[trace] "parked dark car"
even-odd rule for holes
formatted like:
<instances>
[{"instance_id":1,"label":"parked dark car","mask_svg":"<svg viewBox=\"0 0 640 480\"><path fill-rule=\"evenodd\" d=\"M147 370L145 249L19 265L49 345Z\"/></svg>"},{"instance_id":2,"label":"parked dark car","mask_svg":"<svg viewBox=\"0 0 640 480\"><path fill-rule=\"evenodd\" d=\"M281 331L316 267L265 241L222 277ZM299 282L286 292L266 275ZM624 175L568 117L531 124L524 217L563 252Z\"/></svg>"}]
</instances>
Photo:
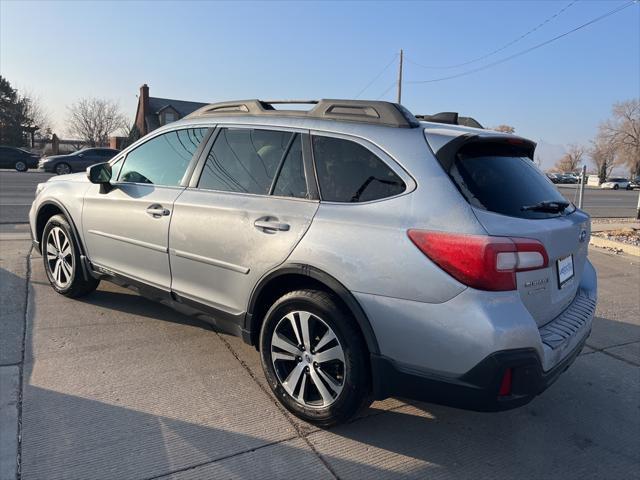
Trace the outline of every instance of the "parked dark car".
<instances>
[{"instance_id":1,"label":"parked dark car","mask_svg":"<svg viewBox=\"0 0 640 480\"><path fill-rule=\"evenodd\" d=\"M58 155L46 157L41 160L39 166L46 172L51 172L59 175L72 173L73 172L84 171L87 167L97 163L102 163L108 161L119 152L119 150L107 148L85 148L67 155Z\"/></svg>"},{"instance_id":2,"label":"parked dark car","mask_svg":"<svg viewBox=\"0 0 640 480\"><path fill-rule=\"evenodd\" d=\"M631 190L634 189L640 189L640 176L638 176L636 177L631 179L627 189Z\"/></svg>"},{"instance_id":3,"label":"parked dark car","mask_svg":"<svg viewBox=\"0 0 640 480\"><path fill-rule=\"evenodd\" d=\"M546 173L546 176L555 184L561 183L561 180L558 174L554 173Z\"/></svg>"},{"instance_id":4,"label":"parked dark car","mask_svg":"<svg viewBox=\"0 0 640 480\"><path fill-rule=\"evenodd\" d=\"M23 149L9 146L0 146L0 168L14 168L18 171L22 172L28 170L28 168L37 168L40 157L39 155L31 153Z\"/></svg>"}]
</instances>

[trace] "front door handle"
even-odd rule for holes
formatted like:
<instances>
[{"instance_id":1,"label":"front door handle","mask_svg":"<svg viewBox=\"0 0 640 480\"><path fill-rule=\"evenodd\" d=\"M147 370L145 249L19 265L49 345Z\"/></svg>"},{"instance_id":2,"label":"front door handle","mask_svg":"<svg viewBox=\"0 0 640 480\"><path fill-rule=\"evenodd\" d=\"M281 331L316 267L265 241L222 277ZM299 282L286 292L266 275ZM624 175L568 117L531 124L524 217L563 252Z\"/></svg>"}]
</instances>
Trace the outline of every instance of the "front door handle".
<instances>
[{"instance_id":1,"label":"front door handle","mask_svg":"<svg viewBox=\"0 0 640 480\"><path fill-rule=\"evenodd\" d=\"M254 226L257 228L272 231L287 231L291 228L289 224L279 222L274 220L269 220L259 219L254 222Z\"/></svg>"},{"instance_id":2,"label":"front door handle","mask_svg":"<svg viewBox=\"0 0 640 480\"><path fill-rule=\"evenodd\" d=\"M167 216L170 214L170 210L167 209L162 207L162 205L156 204L152 204L146 209L146 213L150 215L155 218L159 218L163 216Z\"/></svg>"}]
</instances>

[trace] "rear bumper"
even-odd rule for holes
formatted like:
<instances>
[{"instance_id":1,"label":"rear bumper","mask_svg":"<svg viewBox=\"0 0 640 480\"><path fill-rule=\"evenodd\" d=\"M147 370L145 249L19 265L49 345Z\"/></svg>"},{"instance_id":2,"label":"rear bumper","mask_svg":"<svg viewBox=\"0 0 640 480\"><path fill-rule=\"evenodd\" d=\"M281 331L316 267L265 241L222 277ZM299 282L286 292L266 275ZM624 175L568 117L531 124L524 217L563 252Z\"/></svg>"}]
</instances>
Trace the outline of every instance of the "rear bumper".
<instances>
[{"instance_id":1,"label":"rear bumper","mask_svg":"<svg viewBox=\"0 0 640 480\"><path fill-rule=\"evenodd\" d=\"M375 397L380 399L391 396L423 401L476 411L498 411L516 408L526 404L549 387L575 360L582 350L588 335L586 335L573 351L552 369L545 372L535 349L516 349L497 352L487 357L466 374L458 378L449 378L412 371L408 368L400 365L387 358L375 355L371 356ZM512 368L512 386L510 395L499 396L500 386L505 373L508 368Z\"/></svg>"}]
</instances>

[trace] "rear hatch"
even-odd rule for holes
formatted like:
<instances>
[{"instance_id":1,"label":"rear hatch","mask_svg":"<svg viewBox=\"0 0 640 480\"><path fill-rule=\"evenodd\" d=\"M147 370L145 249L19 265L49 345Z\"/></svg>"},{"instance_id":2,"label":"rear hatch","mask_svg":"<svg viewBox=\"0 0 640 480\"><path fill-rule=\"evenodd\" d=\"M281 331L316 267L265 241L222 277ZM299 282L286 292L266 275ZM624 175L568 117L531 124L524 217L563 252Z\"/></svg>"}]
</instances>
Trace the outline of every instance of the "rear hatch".
<instances>
[{"instance_id":1,"label":"rear hatch","mask_svg":"<svg viewBox=\"0 0 640 480\"><path fill-rule=\"evenodd\" d=\"M590 227L589 216L568 202L546 176L532 161L535 144L517 137L495 136L485 135L481 136L465 135L444 146L436 155L456 186L472 207L479 221L489 235L533 239L542 243L548 255L548 267L516 273L516 285L522 301L539 326L543 326L561 313L575 297L586 261Z\"/></svg>"}]
</instances>

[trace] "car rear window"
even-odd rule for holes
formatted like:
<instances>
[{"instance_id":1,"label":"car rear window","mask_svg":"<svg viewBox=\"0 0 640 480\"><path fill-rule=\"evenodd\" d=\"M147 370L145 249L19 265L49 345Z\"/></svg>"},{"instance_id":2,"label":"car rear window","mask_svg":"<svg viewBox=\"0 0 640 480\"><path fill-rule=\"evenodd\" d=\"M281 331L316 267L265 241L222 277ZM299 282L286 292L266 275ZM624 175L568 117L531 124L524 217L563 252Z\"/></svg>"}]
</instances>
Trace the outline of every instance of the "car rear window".
<instances>
[{"instance_id":1,"label":"car rear window","mask_svg":"<svg viewBox=\"0 0 640 480\"><path fill-rule=\"evenodd\" d=\"M360 144L344 139L322 136L313 136L313 151L322 200L334 202L356 203L377 200L398 195L405 191L406 187L402 179L372 152Z\"/></svg>"},{"instance_id":2,"label":"car rear window","mask_svg":"<svg viewBox=\"0 0 640 480\"><path fill-rule=\"evenodd\" d=\"M513 217L535 219L548 218L570 213L576 209L571 204L561 213L540 211L522 210L523 207L536 205L542 202L567 202L553 184L534 164L529 158L504 149L499 149L498 154L492 154L490 149L485 146L481 149L462 151L458 153L449 173L453 181L464 196L473 206L497 213Z\"/></svg>"}]
</instances>

